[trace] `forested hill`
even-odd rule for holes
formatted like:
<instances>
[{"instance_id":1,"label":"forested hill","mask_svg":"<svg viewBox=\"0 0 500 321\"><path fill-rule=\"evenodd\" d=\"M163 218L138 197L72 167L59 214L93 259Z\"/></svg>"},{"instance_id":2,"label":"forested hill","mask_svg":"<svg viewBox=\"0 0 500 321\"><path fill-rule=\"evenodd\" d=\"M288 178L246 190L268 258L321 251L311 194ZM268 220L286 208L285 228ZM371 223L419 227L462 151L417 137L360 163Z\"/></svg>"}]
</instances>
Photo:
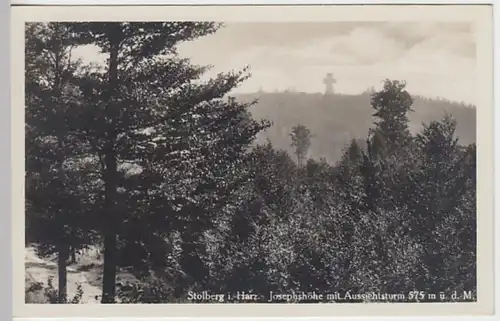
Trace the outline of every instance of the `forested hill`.
<instances>
[{"instance_id":1,"label":"forested hill","mask_svg":"<svg viewBox=\"0 0 500 321\"><path fill-rule=\"evenodd\" d=\"M265 118L273 122L273 126L259 136L258 142L263 142L268 138L276 147L291 151L289 134L292 127L298 124L302 124L308 127L313 135L312 142L308 156L314 158L324 158L333 162L338 160L346 143L353 138L364 140L373 122L373 110L370 105L370 93L367 92L359 95L337 95L325 96L321 94L311 94L291 92L278 92L276 93L266 93L244 94L237 95L236 99L242 101L250 101L257 98L259 102L251 108L252 115L257 119ZM476 111L473 106L447 101L414 96L413 113L410 114L410 125L413 132L419 131L422 127L422 123L427 123L433 120L439 120L447 113L452 115L457 121L457 129L456 134L462 144L467 144L475 142L476 130Z\"/></svg>"}]
</instances>

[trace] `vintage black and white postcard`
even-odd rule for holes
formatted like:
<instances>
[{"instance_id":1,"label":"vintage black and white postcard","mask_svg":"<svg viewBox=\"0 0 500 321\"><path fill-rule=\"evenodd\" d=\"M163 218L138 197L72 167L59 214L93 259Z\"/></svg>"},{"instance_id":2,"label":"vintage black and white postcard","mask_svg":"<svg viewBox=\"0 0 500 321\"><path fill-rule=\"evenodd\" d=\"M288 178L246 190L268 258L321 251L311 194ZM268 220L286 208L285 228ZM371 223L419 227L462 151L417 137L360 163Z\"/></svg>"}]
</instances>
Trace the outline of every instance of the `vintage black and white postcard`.
<instances>
[{"instance_id":1,"label":"vintage black and white postcard","mask_svg":"<svg viewBox=\"0 0 500 321\"><path fill-rule=\"evenodd\" d=\"M486 5L400 6L331 6L297 6L15 7L12 12L12 105L14 196L14 312L16 317L207 316L308 316L488 314L493 312L493 151L492 8Z\"/></svg>"}]
</instances>

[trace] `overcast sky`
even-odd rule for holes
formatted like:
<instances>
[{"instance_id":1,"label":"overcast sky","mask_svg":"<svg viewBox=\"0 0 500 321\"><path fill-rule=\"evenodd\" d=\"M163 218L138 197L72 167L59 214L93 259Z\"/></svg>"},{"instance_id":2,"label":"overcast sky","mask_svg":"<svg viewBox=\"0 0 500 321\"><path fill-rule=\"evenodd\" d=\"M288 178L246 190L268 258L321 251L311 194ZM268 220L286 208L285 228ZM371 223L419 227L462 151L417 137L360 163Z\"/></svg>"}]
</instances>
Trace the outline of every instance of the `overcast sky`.
<instances>
[{"instance_id":1,"label":"overcast sky","mask_svg":"<svg viewBox=\"0 0 500 321\"><path fill-rule=\"evenodd\" d=\"M323 77L330 71L337 80L335 90L340 93L351 94L359 93L371 87L379 88L384 78L406 80L411 93L432 97L441 97L453 100L475 104L476 45L473 26L467 23L391 23L341 22L327 23L302 22L298 23L230 23L212 35L182 44L178 48L181 56L190 57L194 63L215 65L208 76L249 65L252 76L236 91L245 92L284 90L288 88L306 92L324 92ZM83 53L87 58L91 54Z\"/></svg>"}]
</instances>

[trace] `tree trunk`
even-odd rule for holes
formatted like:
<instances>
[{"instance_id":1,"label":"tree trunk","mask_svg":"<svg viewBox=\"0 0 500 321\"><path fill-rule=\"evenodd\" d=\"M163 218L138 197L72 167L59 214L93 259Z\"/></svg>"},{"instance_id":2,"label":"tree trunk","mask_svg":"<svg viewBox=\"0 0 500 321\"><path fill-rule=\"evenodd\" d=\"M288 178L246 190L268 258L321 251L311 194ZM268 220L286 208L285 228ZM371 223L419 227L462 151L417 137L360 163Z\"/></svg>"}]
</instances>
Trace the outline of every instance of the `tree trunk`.
<instances>
[{"instance_id":1,"label":"tree trunk","mask_svg":"<svg viewBox=\"0 0 500 321\"><path fill-rule=\"evenodd\" d=\"M77 263L76 262L76 252L74 247L71 247L71 259L70 263L73 264Z\"/></svg>"},{"instance_id":2,"label":"tree trunk","mask_svg":"<svg viewBox=\"0 0 500 321\"><path fill-rule=\"evenodd\" d=\"M67 279L66 262L68 255L68 249L66 245L63 244L59 246L58 257L58 303L67 303Z\"/></svg>"},{"instance_id":3,"label":"tree trunk","mask_svg":"<svg viewBox=\"0 0 500 321\"><path fill-rule=\"evenodd\" d=\"M114 143L115 137L116 116L114 100L117 83L117 81L119 38L117 38L117 34L113 32L109 35L110 45L109 72L109 104L105 114L108 120L109 127L107 129L107 144L104 157L105 165L104 179L105 183L104 220L104 256L102 298L101 303L115 303L116 291L117 248L117 224L118 226L117 215L115 205L116 201L117 177L117 163Z\"/></svg>"},{"instance_id":4,"label":"tree trunk","mask_svg":"<svg viewBox=\"0 0 500 321\"><path fill-rule=\"evenodd\" d=\"M104 213L106 217L104 236L104 256L103 279L103 284L102 303L115 303L116 281L117 253L117 244L116 215L114 203L116 195L116 172L117 168L116 159L112 156L109 153L106 158L106 182L105 199L106 197L104 208L106 212Z\"/></svg>"}]
</instances>

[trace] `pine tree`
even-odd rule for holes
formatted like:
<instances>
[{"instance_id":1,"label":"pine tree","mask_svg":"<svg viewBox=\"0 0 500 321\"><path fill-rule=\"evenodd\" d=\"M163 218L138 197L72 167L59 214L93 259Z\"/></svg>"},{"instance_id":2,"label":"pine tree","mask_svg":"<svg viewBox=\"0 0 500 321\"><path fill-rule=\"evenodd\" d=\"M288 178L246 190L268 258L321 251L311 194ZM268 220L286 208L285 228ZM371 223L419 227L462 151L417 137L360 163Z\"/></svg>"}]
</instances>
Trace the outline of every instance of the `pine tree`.
<instances>
[{"instance_id":1,"label":"pine tree","mask_svg":"<svg viewBox=\"0 0 500 321\"><path fill-rule=\"evenodd\" d=\"M400 231L400 225L405 219L404 205L399 201L399 190L408 173L410 159L408 151L411 145L411 135L409 131L407 113L411 111L412 99L406 90L404 82L385 80L382 90L371 94L371 103L375 111L375 128L371 129L366 144L366 151L353 152L360 149L354 145L352 153L355 159L354 163L358 170L360 181L357 185L357 190L349 192L351 199L353 195L359 196L357 202L351 202L351 210L356 219L354 227L353 246L357 250L352 253L351 276L358 280L369 276L371 280L365 284L353 281L352 287L359 290L366 290L389 291L394 284L394 274L390 267L398 257L393 254L395 244L393 239L386 236L395 234L404 239L404 232ZM362 246L355 241L363 238L366 245ZM346 166L340 169L346 174ZM363 262L370 262L363 266ZM410 241L407 246L412 246Z\"/></svg>"},{"instance_id":2,"label":"pine tree","mask_svg":"<svg viewBox=\"0 0 500 321\"><path fill-rule=\"evenodd\" d=\"M475 188L469 184L475 175L475 169L471 170L468 164L469 153L463 151L455 136L456 122L452 117L446 114L442 121L435 121L425 125L423 131L416 136L417 144L420 156L419 171L414 175L413 196L408 200L412 211L412 230L415 236L425 248L424 262L428 271L428 277L425 281L433 291L441 291L447 288L451 278L446 276L447 270L446 260L453 257L453 253L442 253L451 245L456 243L456 238L451 238L456 231L445 232L450 227L442 228L447 225L458 227L457 221L463 220L464 227L475 221L475 210L469 207L475 202L467 199L470 191ZM468 215L471 220L466 224Z\"/></svg>"},{"instance_id":3,"label":"pine tree","mask_svg":"<svg viewBox=\"0 0 500 321\"><path fill-rule=\"evenodd\" d=\"M400 207L404 206L407 193L408 184L411 179L411 175L415 170L414 154L416 149L414 145L414 141L409 129L408 115L412 110L413 99L407 91L405 82L386 80L382 89L372 94L371 99L372 106L376 111L373 116L375 117L375 128L371 129L367 145L372 162L379 168L382 185L378 186L380 197L380 207L392 211Z\"/></svg>"},{"instance_id":4,"label":"pine tree","mask_svg":"<svg viewBox=\"0 0 500 321\"><path fill-rule=\"evenodd\" d=\"M418 183L416 187L419 195L416 212L419 236L427 240L433 237L428 234L432 232L441 218L442 212L447 210L448 206L452 206L449 197L458 198L463 191L463 187L459 190L452 190L454 182L458 183L460 167L458 139L454 135L456 124L454 120L446 115L442 122L435 121L425 126L421 133L416 137L417 145L421 154L420 175L417 177ZM433 213L433 219L428 219L428 213Z\"/></svg>"},{"instance_id":5,"label":"pine tree","mask_svg":"<svg viewBox=\"0 0 500 321\"><path fill-rule=\"evenodd\" d=\"M299 167L302 167L309 148L311 144L311 133L309 129L303 125L299 124L299 125L293 127L290 136L292 140L292 145L295 149L295 153L297 157L297 162Z\"/></svg>"},{"instance_id":6,"label":"pine tree","mask_svg":"<svg viewBox=\"0 0 500 321\"><path fill-rule=\"evenodd\" d=\"M375 123L376 127L374 132L384 139L381 142L389 151L404 146L408 141L410 133L408 125L409 121L408 117L408 113L412 111L413 100L411 96L406 90L406 82L386 80L384 82L383 89L371 95L371 106L377 111L372 115L378 119Z\"/></svg>"},{"instance_id":7,"label":"pine tree","mask_svg":"<svg viewBox=\"0 0 500 321\"><path fill-rule=\"evenodd\" d=\"M212 222L212 214L244 176L238 169L248 147L257 132L267 125L253 121L246 111L249 104L241 104L230 98L225 98L229 91L247 78L245 71L222 74L203 84L198 80L208 68L191 65L189 60L179 58L176 52L176 44L216 32L219 25L211 22L121 23L78 23L70 25L80 44L92 44L108 55L105 72L90 71L77 82L86 105L81 110L81 121L75 125L74 131L94 146L94 153L101 159L103 179L105 186L103 216L104 258L103 303L114 303L116 294L115 281L117 265L117 238L128 224L131 214L140 215L138 219L141 224L149 220L156 220L155 227L180 230L183 239L184 267L194 274L201 273L196 267L200 263L196 256L200 243L199 238ZM119 195L117 191L121 187L119 168L121 164L132 164L140 168L141 185L128 190L146 211L152 210L152 215L130 211L118 204ZM161 210L149 207L161 203L165 204Z\"/></svg>"},{"instance_id":8,"label":"pine tree","mask_svg":"<svg viewBox=\"0 0 500 321\"><path fill-rule=\"evenodd\" d=\"M79 62L71 58L71 54L75 44L64 23L28 23L26 27L26 191L27 210L26 215L27 242L35 241L40 255L58 254L58 287L59 303L66 303L66 263L70 247L77 250L86 245L92 236L88 222L93 222L88 212L93 205L84 203L82 199L88 199L91 192L90 183L92 164L85 161L86 153L85 148L79 145L74 136L69 135L65 120L71 117L69 109L75 103L70 79L79 66ZM88 221L82 219L87 215Z\"/></svg>"}]
</instances>

